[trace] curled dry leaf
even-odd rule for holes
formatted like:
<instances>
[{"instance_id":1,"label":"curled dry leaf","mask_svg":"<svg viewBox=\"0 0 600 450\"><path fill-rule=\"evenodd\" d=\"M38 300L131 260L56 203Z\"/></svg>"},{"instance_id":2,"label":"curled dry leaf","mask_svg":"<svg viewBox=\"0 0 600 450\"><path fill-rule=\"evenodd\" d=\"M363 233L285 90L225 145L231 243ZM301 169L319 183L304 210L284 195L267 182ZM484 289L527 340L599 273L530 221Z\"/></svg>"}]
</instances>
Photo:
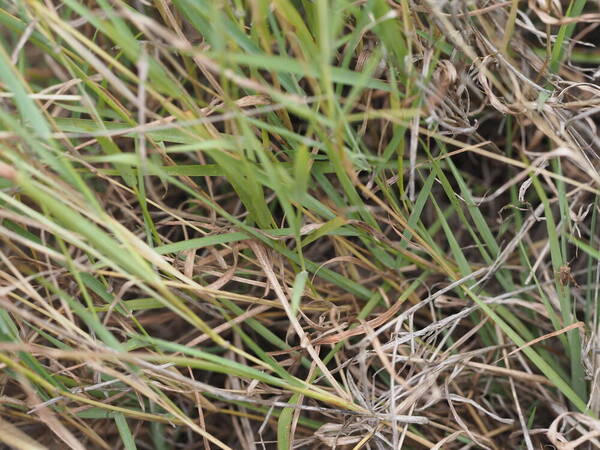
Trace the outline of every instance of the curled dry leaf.
<instances>
[{"instance_id":1,"label":"curled dry leaf","mask_svg":"<svg viewBox=\"0 0 600 450\"><path fill-rule=\"evenodd\" d=\"M546 1L537 1L537 6L534 0L529 0L529 6L538 16L543 23L550 25L562 25L585 22L586 23L600 22L600 14L594 13L583 14L576 17L564 17L560 6L560 2L556 1L548 2L551 7L547 7ZM558 16L560 17L555 17L552 15Z\"/></svg>"},{"instance_id":2,"label":"curled dry leaf","mask_svg":"<svg viewBox=\"0 0 600 450\"><path fill-rule=\"evenodd\" d=\"M571 412L567 412L558 416L552 423L547 432L547 437L558 450L574 450L583 448L584 444L588 443L591 449L592 441L596 438L600 436L600 421L592 418L584 414ZM568 436L564 429L571 431L578 431L582 432L580 437L573 439ZM574 428L573 425L579 425ZM586 432L581 430L589 430ZM564 425L568 425L566 428Z\"/></svg>"},{"instance_id":3,"label":"curled dry leaf","mask_svg":"<svg viewBox=\"0 0 600 450\"><path fill-rule=\"evenodd\" d=\"M484 57L480 65L478 75L478 79L490 103L495 109L504 114L513 115L517 115L525 111L525 107L514 105L507 105L494 93L489 81L487 67L492 61L493 57L489 55ZM519 84L511 72L507 72L509 77L512 82L513 91L516 98L521 98Z\"/></svg>"},{"instance_id":4,"label":"curled dry leaf","mask_svg":"<svg viewBox=\"0 0 600 450\"><path fill-rule=\"evenodd\" d=\"M427 96L426 103L430 114L434 114L434 110L439 103L443 101L449 89L458 79L458 73L456 67L448 60L441 60L439 63L433 76L432 85L432 93Z\"/></svg>"}]
</instances>

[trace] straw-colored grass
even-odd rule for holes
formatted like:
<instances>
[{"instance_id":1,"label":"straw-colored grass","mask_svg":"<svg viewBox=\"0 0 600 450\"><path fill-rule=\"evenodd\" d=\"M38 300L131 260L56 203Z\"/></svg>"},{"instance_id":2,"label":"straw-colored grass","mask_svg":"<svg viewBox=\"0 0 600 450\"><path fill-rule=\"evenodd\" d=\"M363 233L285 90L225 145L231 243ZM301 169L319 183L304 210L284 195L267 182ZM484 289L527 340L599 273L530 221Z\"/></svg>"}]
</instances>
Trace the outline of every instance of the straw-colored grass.
<instances>
[{"instance_id":1,"label":"straw-colored grass","mask_svg":"<svg viewBox=\"0 0 600 450\"><path fill-rule=\"evenodd\" d=\"M12 0L0 2L0 443L15 449L341 448L346 449L523 449L600 447L598 296L600 283L599 212L600 97L599 6L598 1L268 0Z\"/></svg>"}]
</instances>

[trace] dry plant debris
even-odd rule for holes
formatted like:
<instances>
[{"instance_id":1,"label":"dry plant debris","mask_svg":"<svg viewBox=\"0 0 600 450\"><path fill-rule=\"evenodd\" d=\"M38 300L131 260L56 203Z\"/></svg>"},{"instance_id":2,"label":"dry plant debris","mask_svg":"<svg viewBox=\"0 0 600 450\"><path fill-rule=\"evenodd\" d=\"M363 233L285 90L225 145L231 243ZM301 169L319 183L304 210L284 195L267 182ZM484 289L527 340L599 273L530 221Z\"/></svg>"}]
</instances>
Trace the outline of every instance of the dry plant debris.
<instances>
[{"instance_id":1,"label":"dry plant debris","mask_svg":"<svg viewBox=\"0 0 600 450\"><path fill-rule=\"evenodd\" d=\"M600 447L599 237L600 191L600 3L596 0L441 0L0 0L0 443L16 449L266 449L327 448L350 449L583 449Z\"/></svg>"}]
</instances>

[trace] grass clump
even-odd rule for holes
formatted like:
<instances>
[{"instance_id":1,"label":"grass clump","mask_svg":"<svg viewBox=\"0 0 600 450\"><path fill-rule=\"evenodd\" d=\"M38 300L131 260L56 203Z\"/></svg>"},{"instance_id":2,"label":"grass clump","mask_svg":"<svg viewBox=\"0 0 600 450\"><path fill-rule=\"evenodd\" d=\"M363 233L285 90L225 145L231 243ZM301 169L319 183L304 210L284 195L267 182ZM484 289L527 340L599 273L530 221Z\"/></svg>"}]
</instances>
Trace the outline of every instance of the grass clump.
<instances>
[{"instance_id":1,"label":"grass clump","mask_svg":"<svg viewBox=\"0 0 600 450\"><path fill-rule=\"evenodd\" d=\"M0 1L0 430L0 442L13 448L155 448L406 448L598 448L598 212L599 88L598 13L595 2L480 2L293 0L15 1Z\"/></svg>"}]
</instances>

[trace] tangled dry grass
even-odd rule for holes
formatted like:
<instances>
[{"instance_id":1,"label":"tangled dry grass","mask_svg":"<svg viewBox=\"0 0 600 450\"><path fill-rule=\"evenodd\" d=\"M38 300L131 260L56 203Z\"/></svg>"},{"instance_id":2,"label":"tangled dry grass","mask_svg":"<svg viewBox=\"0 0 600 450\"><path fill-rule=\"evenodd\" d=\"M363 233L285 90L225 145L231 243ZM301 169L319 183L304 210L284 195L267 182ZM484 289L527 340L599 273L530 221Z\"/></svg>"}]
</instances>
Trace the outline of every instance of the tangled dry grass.
<instances>
[{"instance_id":1,"label":"tangled dry grass","mask_svg":"<svg viewBox=\"0 0 600 450\"><path fill-rule=\"evenodd\" d=\"M598 244L600 69L598 1L374 0L66 1L0 0L0 238L0 441L15 448L155 448L236 448L575 449L600 447L598 300L600 250Z\"/></svg>"}]
</instances>

